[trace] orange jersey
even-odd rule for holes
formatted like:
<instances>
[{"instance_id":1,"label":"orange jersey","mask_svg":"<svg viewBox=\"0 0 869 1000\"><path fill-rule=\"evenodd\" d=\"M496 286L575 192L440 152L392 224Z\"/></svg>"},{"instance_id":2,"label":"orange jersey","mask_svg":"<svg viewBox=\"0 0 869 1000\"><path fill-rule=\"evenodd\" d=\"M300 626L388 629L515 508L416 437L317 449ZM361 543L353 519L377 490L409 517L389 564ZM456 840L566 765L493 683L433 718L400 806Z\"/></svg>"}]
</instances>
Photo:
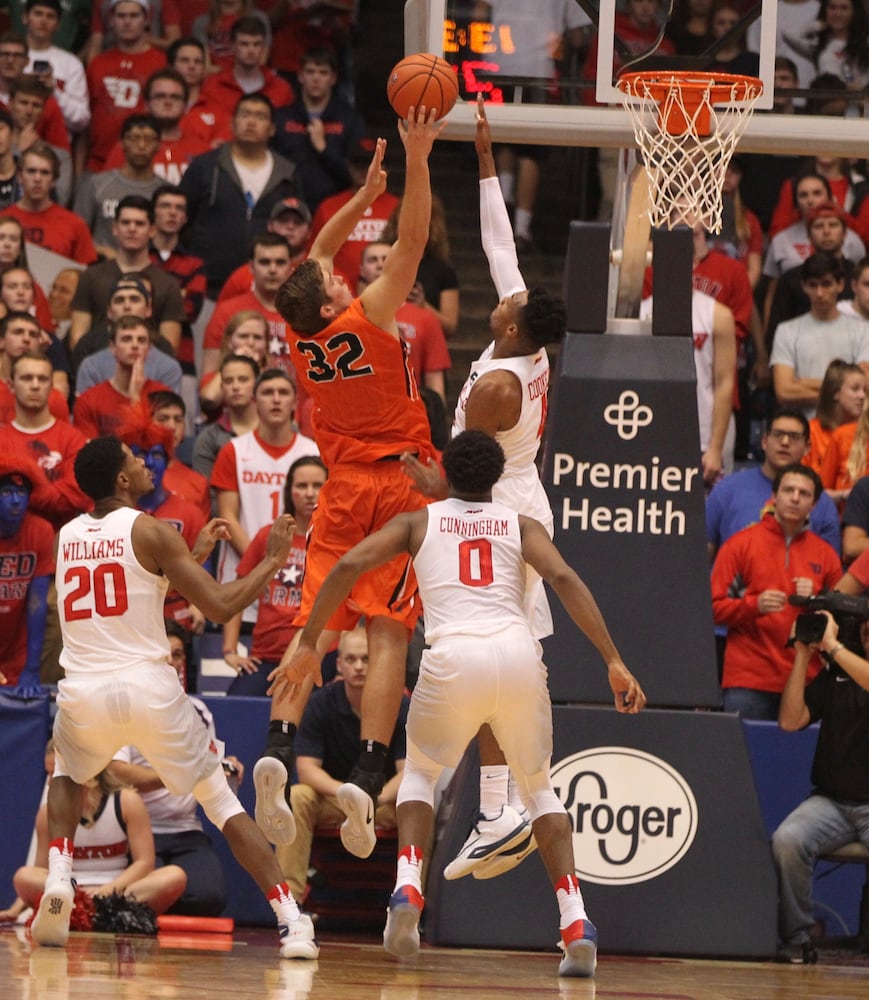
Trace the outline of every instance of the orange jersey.
<instances>
[{"instance_id":1,"label":"orange jersey","mask_svg":"<svg viewBox=\"0 0 869 1000\"><path fill-rule=\"evenodd\" d=\"M366 317L361 302L358 298L327 327L310 336L293 333L289 339L291 358L296 371L298 385L312 397L314 405L313 419L314 435L322 458L329 468L343 462L368 463L407 451L417 453L422 461L434 455L425 408L407 359L407 350L400 339L372 323Z\"/></svg>"}]
</instances>

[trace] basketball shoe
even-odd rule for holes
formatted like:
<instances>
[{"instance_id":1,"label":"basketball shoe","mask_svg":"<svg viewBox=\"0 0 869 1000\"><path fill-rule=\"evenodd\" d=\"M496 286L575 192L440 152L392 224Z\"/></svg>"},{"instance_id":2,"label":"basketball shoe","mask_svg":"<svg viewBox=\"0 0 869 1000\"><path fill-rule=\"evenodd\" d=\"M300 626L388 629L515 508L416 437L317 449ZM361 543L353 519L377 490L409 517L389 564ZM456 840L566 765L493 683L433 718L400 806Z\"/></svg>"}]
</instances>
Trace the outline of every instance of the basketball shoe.
<instances>
[{"instance_id":1,"label":"basketball shoe","mask_svg":"<svg viewBox=\"0 0 869 1000\"><path fill-rule=\"evenodd\" d=\"M287 922L279 921L278 926L280 937L280 954L282 958L295 959L317 959L319 952L319 946L315 939L314 926L310 916L302 912L297 919Z\"/></svg>"},{"instance_id":2,"label":"basketball shoe","mask_svg":"<svg viewBox=\"0 0 869 1000\"><path fill-rule=\"evenodd\" d=\"M515 846L494 855L472 870L473 878L480 880L490 879L501 875L515 868L527 857L537 849L537 844L533 832L530 828L530 817L527 811L523 808L519 813L520 818L528 825L527 835Z\"/></svg>"},{"instance_id":3,"label":"basketball shoe","mask_svg":"<svg viewBox=\"0 0 869 1000\"><path fill-rule=\"evenodd\" d=\"M509 805L504 805L497 817L488 820L479 812L470 833L464 844L454 860L447 865L444 871L444 877L450 881L472 873L484 863L510 850L526 840L530 832L527 814L523 817Z\"/></svg>"},{"instance_id":4,"label":"basketball shoe","mask_svg":"<svg viewBox=\"0 0 869 1000\"><path fill-rule=\"evenodd\" d=\"M294 753L289 747L268 748L254 765L253 778L256 792L255 819L260 829L270 842L277 845L292 844L296 834L296 826L290 803L291 776L294 768Z\"/></svg>"},{"instance_id":5,"label":"basketball shoe","mask_svg":"<svg viewBox=\"0 0 869 1000\"><path fill-rule=\"evenodd\" d=\"M53 875L49 872L37 912L31 926L31 936L37 944L48 946L63 947L67 942L75 892L75 884L73 880Z\"/></svg>"},{"instance_id":6,"label":"basketball shoe","mask_svg":"<svg viewBox=\"0 0 869 1000\"><path fill-rule=\"evenodd\" d=\"M596 968L597 940L597 929L587 918L575 921L567 927L561 930L561 940L558 945L564 953L559 966L559 976L589 978L593 976Z\"/></svg>"},{"instance_id":7,"label":"basketball shoe","mask_svg":"<svg viewBox=\"0 0 869 1000\"><path fill-rule=\"evenodd\" d=\"M383 934L384 948L391 954L401 957L408 957L417 953L420 946L419 923L424 904L424 898L414 886L405 885L395 890L390 898L387 911L387 921Z\"/></svg>"},{"instance_id":8,"label":"basketball shoe","mask_svg":"<svg viewBox=\"0 0 869 1000\"><path fill-rule=\"evenodd\" d=\"M347 817L340 828L340 837L343 845L348 852L359 858L369 858L376 844L376 836L374 822L376 808L375 804L383 785L384 779L382 774L376 774L364 771L356 767L351 774L349 781L341 785L337 792L338 804Z\"/></svg>"}]
</instances>

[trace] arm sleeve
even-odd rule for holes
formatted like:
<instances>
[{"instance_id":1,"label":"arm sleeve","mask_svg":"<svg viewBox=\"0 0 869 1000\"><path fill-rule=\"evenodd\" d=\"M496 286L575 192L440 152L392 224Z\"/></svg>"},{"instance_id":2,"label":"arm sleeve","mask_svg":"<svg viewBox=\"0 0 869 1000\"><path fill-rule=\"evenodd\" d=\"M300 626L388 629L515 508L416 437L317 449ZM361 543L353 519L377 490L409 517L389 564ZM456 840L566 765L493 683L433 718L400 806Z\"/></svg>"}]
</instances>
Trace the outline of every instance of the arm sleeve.
<instances>
[{"instance_id":1,"label":"arm sleeve","mask_svg":"<svg viewBox=\"0 0 869 1000\"><path fill-rule=\"evenodd\" d=\"M480 181L480 209L482 245L489 263L490 273L500 298L526 289L526 285L519 269L513 234L499 182L497 177L485 178Z\"/></svg>"}]
</instances>

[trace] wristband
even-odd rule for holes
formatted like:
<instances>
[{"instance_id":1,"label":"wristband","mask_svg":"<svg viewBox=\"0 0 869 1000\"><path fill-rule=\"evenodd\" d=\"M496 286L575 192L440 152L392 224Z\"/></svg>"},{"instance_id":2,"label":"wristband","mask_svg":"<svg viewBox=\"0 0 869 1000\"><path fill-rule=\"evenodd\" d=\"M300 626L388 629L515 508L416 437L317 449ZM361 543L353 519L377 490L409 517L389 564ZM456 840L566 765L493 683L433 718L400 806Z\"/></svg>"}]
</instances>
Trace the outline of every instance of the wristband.
<instances>
[{"instance_id":1,"label":"wristband","mask_svg":"<svg viewBox=\"0 0 869 1000\"><path fill-rule=\"evenodd\" d=\"M223 649L223 655L224 659L230 655L238 655L237 650L233 648Z\"/></svg>"},{"instance_id":2,"label":"wristband","mask_svg":"<svg viewBox=\"0 0 869 1000\"><path fill-rule=\"evenodd\" d=\"M829 663L835 663L838 655L845 647L843 643L839 642L831 649L825 655Z\"/></svg>"}]
</instances>

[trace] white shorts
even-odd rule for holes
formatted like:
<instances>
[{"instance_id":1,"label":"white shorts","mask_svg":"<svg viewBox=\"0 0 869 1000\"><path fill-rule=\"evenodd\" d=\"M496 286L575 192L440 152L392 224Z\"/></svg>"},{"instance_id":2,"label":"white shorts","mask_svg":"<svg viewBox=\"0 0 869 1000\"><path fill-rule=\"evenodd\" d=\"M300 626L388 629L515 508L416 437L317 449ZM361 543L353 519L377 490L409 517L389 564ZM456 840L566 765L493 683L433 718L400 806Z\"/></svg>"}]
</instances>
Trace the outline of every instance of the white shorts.
<instances>
[{"instance_id":1,"label":"white shorts","mask_svg":"<svg viewBox=\"0 0 869 1000\"><path fill-rule=\"evenodd\" d=\"M172 667L145 663L120 670L64 678L58 685L58 709L53 732L57 753L55 775L67 775L80 784L94 777L109 764L120 747L130 743L138 748L172 794L190 793L195 785L220 765L220 754L183 690Z\"/></svg>"},{"instance_id":2,"label":"white shorts","mask_svg":"<svg viewBox=\"0 0 869 1000\"><path fill-rule=\"evenodd\" d=\"M516 774L533 775L544 769L552 752L552 723L551 708L540 644L532 637L526 626L511 625L494 637L481 638L466 636L439 639L432 648L423 652L419 679L414 689L407 721L408 738L427 756L443 767L455 767L482 723L489 723L510 767Z\"/></svg>"}]
</instances>

